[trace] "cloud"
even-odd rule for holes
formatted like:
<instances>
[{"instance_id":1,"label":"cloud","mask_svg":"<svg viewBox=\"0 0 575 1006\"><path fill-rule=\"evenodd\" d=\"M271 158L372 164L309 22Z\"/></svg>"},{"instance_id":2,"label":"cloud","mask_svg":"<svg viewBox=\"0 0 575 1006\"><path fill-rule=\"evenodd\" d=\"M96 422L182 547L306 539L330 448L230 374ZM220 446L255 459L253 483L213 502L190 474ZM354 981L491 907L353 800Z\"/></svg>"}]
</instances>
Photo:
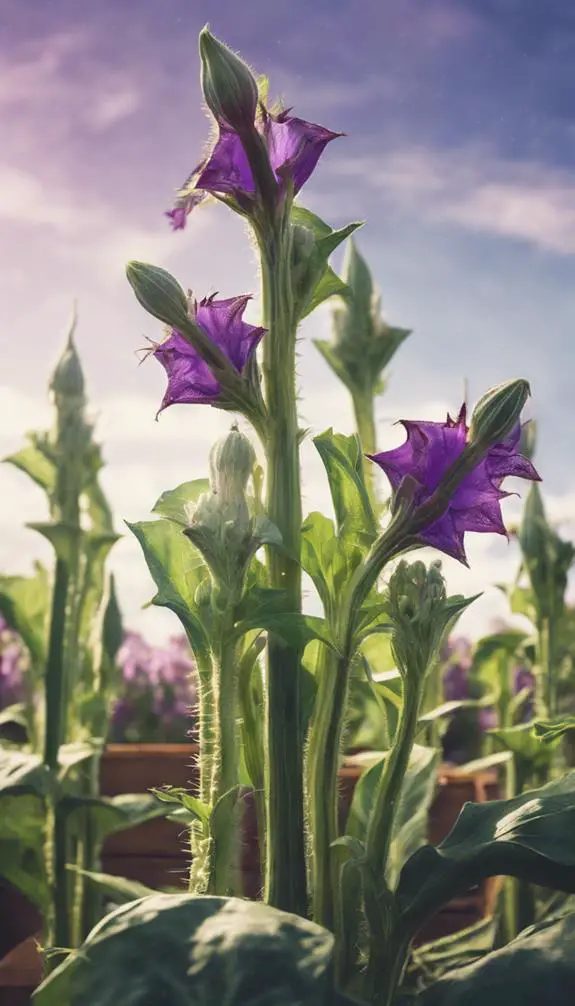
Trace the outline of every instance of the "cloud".
<instances>
[{"instance_id":1,"label":"cloud","mask_svg":"<svg viewBox=\"0 0 575 1006\"><path fill-rule=\"evenodd\" d=\"M442 151L412 145L386 153L368 154L355 158L341 158L328 162L326 173L334 178L361 181L367 202L378 194L387 202L392 201L404 211L424 216L429 222L454 223L469 230L519 240L548 251L569 255L575 254L575 174L537 162L512 162L499 158L484 146L472 145L464 148Z\"/></svg>"}]
</instances>

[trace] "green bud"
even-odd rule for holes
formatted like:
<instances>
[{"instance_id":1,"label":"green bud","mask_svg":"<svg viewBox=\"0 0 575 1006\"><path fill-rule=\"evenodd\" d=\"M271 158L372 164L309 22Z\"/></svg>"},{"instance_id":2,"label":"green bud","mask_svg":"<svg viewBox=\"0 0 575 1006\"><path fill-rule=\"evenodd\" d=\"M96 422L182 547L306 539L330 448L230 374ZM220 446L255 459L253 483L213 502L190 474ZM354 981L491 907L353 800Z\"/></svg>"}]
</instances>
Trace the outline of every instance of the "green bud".
<instances>
[{"instance_id":1,"label":"green bud","mask_svg":"<svg viewBox=\"0 0 575 1006\"><path fill-rule=\"evenodd\" d=\"M190 324L188 300L184 291L175 278L167 271L159 267L136 261L130 261L126 267L126 274L129 282L138 300L148 313L160 320L170 327L179 328Z\"/></svg>"},{"instance_id":2,"label":"green bud","mask_svg":"<svg viewBox=\"0 0 575 1006\"><path fill-rule=\"evenodd\" d=\"M522 426L519 451L522 455L532 461L535 453L536 443L537 423L531 419Z\"/></svg>"},{"instance_id":3,"label":"green bud","mask_svg":"<svg viewBox=\"0 0 575 1006\"><path fill-rule=\"evenodd\" d=\"M505 440L516 426L520 419L521 413L531 393L530 384L525 379L515 379L500 384L491 389L479 400L472 414L469 438L469 442L488 448Z\"/></svg>"},{"instance_id":4,"label":"green bud","mask_svg":"<svg viewBox=\"0 0 575 1006\"><path fill-rule=\"evenodd\" d=\"M72 320L65 348L52 376L49 387L53 394L59 398L84 399L84 377L80 361L73 338L77 322L76 307L74 303Z\"/></svg>"},{"instance_id":5,"label":"green bud","mask_svg":"<svg viewBox=\"0 0 575 1006\"><path fill-rule=\"evenodd\" d=\"M201 61L201 85L206 103L218 122L224 122L238 133L248 128L253 130L258 100L258 84L246 63L210 33L206 26L201 32L199 38L199 49Z\"/></svg>"},{"instance_id":6,"label":"green bud","mask_svg":"<svg viewBox=\"0 0 575 1006\"><path fill-rule=\"evenodd\" d=\"M210 472L212 488L226 501L243 500L248 482L256 462L256 454L250 441L244 434L240 432L237 423L233 423L229 433L214 444L210 453Z\"/></svg>"},{"instance_id":7,"label":"green bud","mask_svg":"<svg viewBox=\"0 0 575 1006\"><path fill-rule=\"evenodd\" d=\"M388 600L388 611L392 627L391 645L399 670L403 677L421 682L433 665L446 634L452 627L459 614L467 607L470 601L461 597L447 597L445 583L441 570L441 561L434 561L428 569L421 560L411 563L401 561L390 578Z\"/></svg>"}]
</instances>

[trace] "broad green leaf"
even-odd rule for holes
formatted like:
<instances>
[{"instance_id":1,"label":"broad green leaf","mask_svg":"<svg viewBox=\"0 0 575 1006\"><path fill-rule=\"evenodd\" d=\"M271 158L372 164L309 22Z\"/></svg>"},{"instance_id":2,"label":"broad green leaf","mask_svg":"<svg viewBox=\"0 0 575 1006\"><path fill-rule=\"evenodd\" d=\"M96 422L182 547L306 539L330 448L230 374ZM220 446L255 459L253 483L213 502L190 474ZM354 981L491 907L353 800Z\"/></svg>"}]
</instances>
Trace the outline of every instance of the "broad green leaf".
<instances>
[{"instance_id":1,"label":"broad green leaf","mask_svg":"<svg viewBox=\"0 0 575 1006\"><path fill-rule=\"evenodd\" d=\"M453 715L462 709L475 708L483 708L491 706L494 700L492 695L488 695L478 700L471 699L447 701L435 707L419 717L418 721L419 725L424 725L432 723L439 719Z\"/></svg>"},{"instance_id":2,"label":"broad green leaf","mask_svg":"<svg viewBox=\"0 0 575 1006\"><path fill-rule=\"evenodd\" d=\"M421 1006L532 1006L547 1003L553 1006L571 1006L575 996L575 913L558 920L547 920L527 929L508 945L463 968L450 971L430 988L421 998Z\"/></svg>"},{"instance_id":3,"label":"broad green leaf","mask_svg":"<svg viewBox=\"0 0 575 1006\"><path fill-rule=\"evenodd\" d=\"M43 670L46 656L48 622L51 596L50 582L47 570L37 562L34 575L30 577L14 576L0 576L0 609L10 627L19 634L29 651L34 671L37 677Z\"/></svg>"},{"instance_id":4,"label":"broad green leaf","mask_svg":"<svg viewBox=\"0 0 575 1006\"><path fill-rule=\"evenodd\" d=\"M262 1002L283 1006L309 1006L336 1001L333 985L333 936L312 922L248 900L202 897L185 894L157 894L119 908L95 927L77 954L72 954L42 985L34 996L35 1006L116 1006L120 1001L135 1006L209 1004L217 1000L229 1006L261 1006Z\"/></svg>"},{"instance_id":5,"label":"broad green leaf","mask_svg":"<svg viewBox=\"0 0 575 1006\"><path fill-rule=\"evenodd\" d=\"M63 522L35 522L24 525L28 528L37 532L51 544L58 559L69 565L73 563L76 552L80 547L85 535L84 531L77 526Z\"/></svg>"},{"instance_id":6,"label":"broad green leaf","mask_svg":"<svg viewBox=\"0 0 575 1006\"><path fill-rule=\"evenodd\" d=\"M357 435L348 436L336 434L330 429L312 439L319 453L327 473L336 519L338 537L350 540L363 547L366 552L378 534L378 523L372 508L368 489L365 483L361 443Z\"/></svg>"},{"instance_id":7,"label":"broad green leaf","mask_svg":"<svg viewBox=\"0 0 575 1006\"><path fill-rule=\"evenodd\" d=\"M571 772L561 779L539 789L526 792L512 800L498 800L483 804L466 804L449 835L437 848L426 845L412 856L403 869L398 888L398 901L406 929L414 934L424 921L455 896L462 894L487 877L509 875L525 881L571 893L575 892L575 844L572 838L575 827L575 772Z\"/></svg>"},{"instance_id":8,"label":"broad green leaf","mask_svg":"<svg viewBox=\"0 0 575 1006\"><path fill-rule=\"evenodd\" d=\"M346 541L338 538L334 532L333 522L318 512L313 512L306 517L302 527L301 552L301 566L313 581L322 602L328 624L332 627L337 624L337 614L341 601L342 593L346 589L353 574L363 559L365 549L353 541Z\"/></svg>"},{"instance_id":9,"label":"broad green leaf","mask_svg":"<svg viewBox=\"0 0 575 1006\"><path fill-rule=\"evenodd\" d=\"M210 645L203 625L199 617L199 609L196 600L196 592L207 576L207 570L199 555L177 525L168 520L151 521L127 524L141 545L148 568L157 587L157 592L151 603L157 606L168 608L178 616L186 632L194 653L201 662L209 659Z\"/></svg>"},{"instance_id":10,"label":"broad green leaf","mask_svg":"<svg viewBox=\"0 0 575 1006\"><path fill-rule=\"evenodd\" d=\"M41 488L49 494L54 490L55 482L55 466L34 444L30 444L19 451L5 458L5 463L11 464L26 474Z\"/></svg>"},{"instance_id":11,"label":"broad green leaf","mask_svg":"<svg viewBox=\"0 0 575 1006\"><path fill-rule=\"evenodd\" d=\"M310 314L322 303L334 296L345 298L349 296L349 289L345 283L339 278L332 268L328 265L316 285L308 305L300 316L301 321Z\"/></svg>"},{"instance_id":12,"label":"broad green leaf","mask_svg":"<svg viewBox=\"0 0 575 1006\"><path fill-rule=\"evenodd\" d=\"M427 841L428 811L434 796L439 755L435 749L415 745L412 751L408 769L405 776L395 816L386 876L389 886L395 888L400 871L407 859ZM367 833L367 828L388 754L386 753L361 775L356 786L346 826L346 834L363 842Z\"/></svg>"},{"instance_id":13,"label":"broad green leaf","mask_svg":"<svg viewBox=\"0 0 575 1006\"><path fill-rule=\"evenodd\" d=\"M99 756L102 752L104 744L103 740L99 742L95 740L88 742L76 742L60 746L58 753L58 760L60 768L59 777L61 781L67 777L74 769Z\"/></svg>"},{"instance_id":14,"label":"broad green leaf","mask_svg":"<svg viewBox=\"0 0 575 1006\"><path fill-rule=\"evenodd\" d=\"M190 526L194 506L202 494L210 491L210 479L197 479L183 483L175 489L166 491L160 496L152 509L153 513L170 520L184 527Z\"/></svg>"}]
</instances>

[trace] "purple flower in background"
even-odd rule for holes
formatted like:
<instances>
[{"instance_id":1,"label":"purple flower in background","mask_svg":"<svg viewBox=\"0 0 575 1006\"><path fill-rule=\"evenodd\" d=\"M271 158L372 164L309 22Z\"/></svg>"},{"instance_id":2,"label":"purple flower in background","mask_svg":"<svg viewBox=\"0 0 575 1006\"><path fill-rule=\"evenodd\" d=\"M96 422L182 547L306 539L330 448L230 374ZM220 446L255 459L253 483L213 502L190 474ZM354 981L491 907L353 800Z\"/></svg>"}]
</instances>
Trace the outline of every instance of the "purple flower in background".
<instances>
[{"instance_id":1,"label":"purple flower in background","mask_svg":"<svg viewBox=\"0 0 575 1006\"><path fill-rule=\"evenodd\" d=\"M256 184L245 149L238 134L223 123L219 123L219 136L209 156L197 166L182 187L175 207L166 213L174 230L183 229L188 214L208 195L231 196L245 209L249 209L256 197ZM278 186L278 199L281 198L287 180L292 181L294 194L298 193L313 172L324 149L330 141L343 135L291 115L289 108L274 115L260 105L261 113L254 125L264 142L272 171Z\"/></svg>"},{"instance_id":2,"label":"purple flower in background","mask_svg":"<svg viewBox=\"0 0 575 1006\"><path fill-rule=\"evenodd\" d=\"M465 532L495 533L507 536L501 512L500 500L512 494L500 490L504 478L513 476L538 481L540 477L529 460L517 452L521 430L519 423L513 432L501 443L490 448L482 460L462 481L454 491L446 511L441 517L418 534L421 544L432 546L468 566L464 545ZM461 454L467 442L466 410L464 405L455 421L448 415L446 423L401 421L407 433L407 441L400 447L368 457L380 466L387 476L394 491L398 489L404 478L410 475L416 482L415 504L421 505L430 498L448 469Z\"/></svg>"},{"instance_id":3,"label":"purple flower in background","mask_svg":"<svg viewBox=\"0 0 575 1006\"><path fill-rule=\"evenodd\" d=\"M126 633L116 660L122 672L122 680L113 709L109 740L117 742L168 742L185 743L193 733L195 708L197 699L194 663L185 637L171 639L166 647L152 647L139 634L131 631Z\"/></svg>"},{"instance_id":4,"label":"purple flower in background","mask_svg":"<svg viewBox=\"0 0 575 1006\"><path fill-rule=\"evenodd\" d=\"M0 612L0 710L27 701L29 697L25 673L28 665L26 651L18 635L10 629L3 616Z\"/></svg>"},{"instance_id":5,"label":"purple flower in background","mask_svg":"<svg viewBox=\"0 0 575 1006\"><path fill-rule=\"evenodd\" d=\"M164 368L168 377L168 385L159 412L174 404L193 403L215 404L219 399L221 387L208 365L185 337L173 328L167 339L155 346L152 352ZM225 355L238 372L242 373L257 347L266 330L243 321L243 314L251 296L244 295L219 301L210 296L193 305L195 321L205 334Z\"/></svg>"}]
</instances>

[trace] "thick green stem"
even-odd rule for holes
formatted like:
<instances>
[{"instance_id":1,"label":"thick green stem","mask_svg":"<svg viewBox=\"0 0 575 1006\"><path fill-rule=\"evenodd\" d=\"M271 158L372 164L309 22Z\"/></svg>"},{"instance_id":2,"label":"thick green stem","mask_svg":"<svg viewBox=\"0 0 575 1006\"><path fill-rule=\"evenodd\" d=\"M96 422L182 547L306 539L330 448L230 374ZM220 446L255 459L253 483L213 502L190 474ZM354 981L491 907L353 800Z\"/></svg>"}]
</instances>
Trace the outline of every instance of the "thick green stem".
<instances>
[{"instance_id":1,"label":"thick green stem","mask_svg":"<svg viewBox=\"0 0 575 1006\"><path fill-rule=\"evenodd\" d=\"M58 767L58 752L63 739L62 735L64 720L64 676L65 672L64 649L68 588L69 579L67 563L59 557L56 562L52 601L48 651L45 679L45 713L44 764L55 773Z\"/></svg>"},{"instance_id":2,"label":"thick green stem","mask_svg":"<svg viewBox=\"0 0 575 1006\"><path fill-rule=\"evenodd\" d=\"M374 509L377 513L378 504L375 483L375 471L373 463L366 458L364 454L373 454L377 451L375 420L374 398L372 392L358 391L352 392L352 398L357 432L361 442L363 453L363 468L365 481Z\"/></svg>"},{"instance_id":3,"label":"thick green stem","mask_svg":"<svg viewBox=\"0 0 575 1006\"><path fill-rule=\"evenodd\" d=\"M218 800L239 784L238 774L237 689L237 646L233 637L233 607L230 603L222 615L217 633L218 644L213 663L213 680L214 710L216 715L217 747L213 758L210 803L213 810ZM231 872L233 867L232 857L239 848L237 810L231 806L225 821L218 821L212 859L212 874L209 885L208 893L226 897L232 892Z\"/></svg>"},{"instance_id":4,"label":"thick green stem","mask_svg":"<svg viewBox=\"0 0 575 1006\"><path fill-rule=\"evenodd\" d=\"M199 755L197 765L199 776L199 798L205 805L209 804L211 792L213 762L216 739L214 725L212 682L212 666L210 661L196 654L197 686L199 733ZM190 828L189 836L191 861L188 879L188 890L193 893L204 893L207 876L210 840L206 829L201 822L194 822Z\"/></svg>"},{"instance_id":5,"label":"thick green stem","mask_svg":"<svg viewBox=\"0 0 575 1006\"><path fill-rule=\"evenodd\" d=\"M338 772L343 741L349 684L349 667L345 658L338 658L325 647L317 674L317 691L306 762L311 854L312 916L314 921L330 930L334 930L335 900L339 883L339 865L331 845L339 836Z\"/></svg>"},{"instance_id":6,"label":"thick green stem","mask_svg":"<svg viewBox=\"0 0 575 1006\"><path fill-rule=\"evenodd\" d=\"M264 326L269 330L263 342L263 373L269 424L266 447L267 475L267 515L281 532L285 552L273 547L268 548L269 586L284 591L290 611L301 612L301 574L299 564L302 511L300 482L299 433L296 401L295 358L296 338L291 291L289 223L285 221L259 238L262 260ZM266 695L266 783L265 790L267 831L265 892L266 902L278 908L305 916L308 909L306 883L303 801L303 740L301 726L301 652L270 633L268 641Z\"/></svg>"},{"instance_id":7,"label":"thick green stem","mask_svg":"<svg viewBox=\"0 0 575 1006\"><path fill-rule=\"evenodd\" d=\"M366 840L366 857L370 878L370 889L365 891L366 911L370 933L367 975L368 996L373 1001L385 1006L392 1001L403 970L403 961L396 961L390 972L390 959L384 948L393 937L395 924L395 901L385 879L386 869L396 815L403 785L416 735L422 688L419 681L410 681L409 676L404 679L404 692L401 713L392 749L387 757L368 824Z\"/></svg>"}]
</instances>

